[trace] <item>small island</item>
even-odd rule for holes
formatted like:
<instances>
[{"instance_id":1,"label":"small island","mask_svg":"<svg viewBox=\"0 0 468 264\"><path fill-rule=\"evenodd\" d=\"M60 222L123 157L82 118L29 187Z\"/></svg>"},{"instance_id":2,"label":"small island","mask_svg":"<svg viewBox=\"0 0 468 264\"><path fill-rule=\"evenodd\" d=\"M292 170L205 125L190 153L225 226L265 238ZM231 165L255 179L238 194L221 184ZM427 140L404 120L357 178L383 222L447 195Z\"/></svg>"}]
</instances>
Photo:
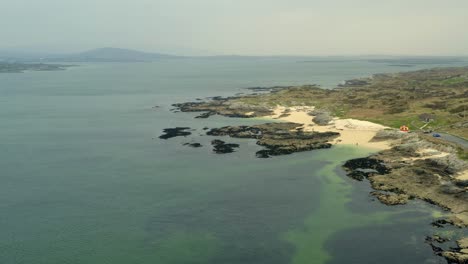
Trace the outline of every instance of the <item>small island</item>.
<instances>
[{"instance_id":1,"label":"small island","mask_svg":"<svg viewBox=\"0 0 468 264\"><path fill-rule=\"evenodd\" d=\"M22 63L12 62L14 63L6 62L1 62L0 60L0 73L22 73L26 71L57 71L64 70L67 68L73 66L71 65L52 64L36 63Z\"/></svg>"},{"instance_id":2,"label":"small island","mask_svg":"<svg viewBox=\"0 0 468 264\"><path fill-rule=\"evenodd\" d=\"M323 89L316 85L266 88L262 87L250 88L256 93L229 97L214 97L209 100L175 104L176 110L183 112L202 112L195 118L208 118L213 115L242 118L261 118L280 121L250 126L231 126L209 129L205 135L255 139L264 148L256 153L257 158L262 158L333 147L336 143L375 149L375 155L347 161L343 166L348 176L359 181L369 180L373 189L371 195L381 202L393 207L404 204L410 199L420 199L439 206L452 214L448 217L435 220L435 224L439 223L455 225L463 228L468 226L468 145L466 139L468 135L468 67L452 68L438 68L392 74L377 74L370 77L346 81L334 89ZM459 249L443 249L439 246L449 239L428 237L427 242L432 246L434 253L446 258L450 263L467 263L466 237L458 241ZM405 128L400 131L400 127L409 128L409 133Z\"/></svg>"}]
</instances>

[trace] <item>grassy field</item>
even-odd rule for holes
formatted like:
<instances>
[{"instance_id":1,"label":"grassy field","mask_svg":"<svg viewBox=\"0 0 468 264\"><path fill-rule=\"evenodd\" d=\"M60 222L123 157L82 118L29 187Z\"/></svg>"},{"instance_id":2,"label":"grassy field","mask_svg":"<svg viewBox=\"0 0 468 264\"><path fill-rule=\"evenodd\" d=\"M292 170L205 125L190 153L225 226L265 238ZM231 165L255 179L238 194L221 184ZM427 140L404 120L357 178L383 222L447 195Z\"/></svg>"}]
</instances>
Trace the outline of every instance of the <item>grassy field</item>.
<instances>
[{"instance_id":1,"label":"grassy field","mask_svg":"<svg viewBox=\"0 0 468 264\"><path fill-rule=\"evenodd\" d=\"M247 96L235 99L241 103L252 105L272 106L281 105L286 106L309 105L328 111L337 117L353 118L375 122L391 127L397 128L403 125L407 125L413 130L436 130L440 132L445 132L468 139L468 67L460 67L458 68L440 68L393 74L377 74L370 78L349 81L344 85L332 90L327 90L314 86L306 86L292 87L267 94Z\"/></svg>"}]
</instances>

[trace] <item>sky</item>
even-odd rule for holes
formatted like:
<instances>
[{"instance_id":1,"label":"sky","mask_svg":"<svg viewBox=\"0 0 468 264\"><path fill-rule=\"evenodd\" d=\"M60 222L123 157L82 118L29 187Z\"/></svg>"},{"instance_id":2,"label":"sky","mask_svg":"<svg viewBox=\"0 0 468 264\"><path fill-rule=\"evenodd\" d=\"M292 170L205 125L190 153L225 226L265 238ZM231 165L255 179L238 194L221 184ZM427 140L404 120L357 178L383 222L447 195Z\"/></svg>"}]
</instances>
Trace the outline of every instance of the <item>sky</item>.
<instances>
[{"instance_id":1,"label":"sky","mask_svg":"<svg viewBox=\"0 0 468 264\"><path fill-rule=\"evenodd\" d=\"M47 52L74 52L103 47L127 48L180 55L311 55L315 56L352 55L468 55L468 0L278 0L0 0L0 49L11 49Z\"/></svg>"}]
</instances>

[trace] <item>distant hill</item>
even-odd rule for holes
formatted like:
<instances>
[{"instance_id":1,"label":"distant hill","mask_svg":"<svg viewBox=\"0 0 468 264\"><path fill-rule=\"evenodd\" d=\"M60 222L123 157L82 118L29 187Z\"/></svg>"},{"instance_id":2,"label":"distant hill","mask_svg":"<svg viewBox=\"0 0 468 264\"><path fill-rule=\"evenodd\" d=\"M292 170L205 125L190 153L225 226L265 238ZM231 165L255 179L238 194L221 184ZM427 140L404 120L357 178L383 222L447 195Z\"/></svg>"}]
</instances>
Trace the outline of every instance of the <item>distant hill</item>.
<instances>
[{"instance_id":1,"label":"distant hill","mask_svg":"<svg viewBox=\"0 0 468 264\"><path fill-rule=\"evenodd\" d=\"M153 61L163 59L179 58L178 56L156 53L151 53L134 50L127 49L113 48L108 47L104 48L100 48L74 54L64 55L52 57L47 57L43 59L46 61L57 61L80 62L136 62Z\"/></svg>"}]
</instances>

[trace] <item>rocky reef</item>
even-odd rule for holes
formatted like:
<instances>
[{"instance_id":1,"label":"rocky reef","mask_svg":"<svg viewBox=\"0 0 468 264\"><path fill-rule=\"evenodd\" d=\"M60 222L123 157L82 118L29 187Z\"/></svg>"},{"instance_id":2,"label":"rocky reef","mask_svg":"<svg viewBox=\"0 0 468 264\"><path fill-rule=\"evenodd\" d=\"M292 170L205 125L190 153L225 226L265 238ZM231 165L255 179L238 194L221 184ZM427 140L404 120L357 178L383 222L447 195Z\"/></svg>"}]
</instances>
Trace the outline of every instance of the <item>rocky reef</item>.
<instances>
[{"instance_id":1,"label":"rocky reef","mask_svg":"<svg viewBox=\"0 0 468 264\"><path fill-rule=\"evenodd\" d=\"M182 145L187 146L194 148L198 148L202 147L202 144L198 143L185 143Z\"/></svg>"},{"instance_id":2,"label":"rocky reef","mask_svg":"<svg viewBox=\"0 0 468 264\"><path fill-rule=\"evenodd\" d=\"M361 181L370 176L377 175L381 175L388 174L391 170L383 161L372 157L368 157L366 158L359 158L346 161L343 167L346 172L348 176L356 180Z\"/></svg>"},{"instance_id":3,"label":"rocky reef","mask_svg":"<svg viewBox=\"0 0 468 264\"><path fill-rule=\"evenodd\" d=\"M468 168L468 163L457 158L455 149L448 143L444 145L435 144L416 134L405 134L397 132L387 131L387 138L392 137L398 141L392 149L382 151L369 157L347 161L343 166L349 177L359 180L366 178L371 182L371 186L376 190L407 195L412 198L418 198L440 206L462 216L468 216L468 194L466 189L458 186L455 174Z\"/></svg>"},{"instance_id":4,"label":"rocky reef","mask_svg":"<svg viewBox=\"0 0 468 264\"><path fill-rule=\"evenodd\" d=\"M213 140L211 143L214 148L213 149L214 152L218 154L222 154L235 152L234 151L234 149L239 147L239 144L227 143L221 140Z\"/></svg>"},{"instance_id":5,"label":"rocky reef","mask_svg":"<svg viewBox=\"0 0 468 264\"><path fill-rule=\"evenodd\" d=\"M326 132L322 133L316 132L305 132L301 129L297 129L301 125L294 123L266 123L266 124L247 126L228 126L220 128L215 128L208 131L206 135L217 136L228 136L236 138L247 138L256 139L258 145L265 147L265 149L261 150L256 153L257 157L262 158L267 158L271 156L283 155L316 149L330 148L333 145L329 142L339 136L339 133L333 132Z\"/></svg>"},{"instance_id":6,"label":"rocky reef","mask_svg":"<svg viewBox=\"0 0 468 264\"><path fill-rule=\"evenodd\" d=\"M468 237L462 238L456 241L456 247L452 247L448 249L443 249L441 246L445 243L450 241L450 239L441 237L436 235L434 236L426 238L426 242L431 246L435 254L445 258L449 264L464 264L468 263Z\"/></svg>"},{"instance_id":7,"label":"rocky reef","mask_svg":"<svg viewBox=\"0 0 468 264\"><path fill-rule=\"evenodd\" d=\"M420 199L439 206L453 214L449 217L432 222L433 227L442 228L450 224L460 227L468 227L468 180L456 176L468 169L466 146L462 146L424 134L423 128L427 131L445 132L466 139L468 126L465 113L467 107L468 67L440 68L393 74L376 74L371 77L347 81L335 89L322 89L315 85L265 88L255 87L250 89L254 94L239 94L233 97L213 97L206 101L199 100L192 102L173 105L176 111L187 112L203 112L195 118L207 118L213 115L247 118L273 115L273 109L277 106L314 106L315 110L309 113L315 124L327 125L336 117L351 118L369 121L396 128L403 124L409 125L412 131L421 130L417 133L401 133L396 130L385 130L378 133L372 141L393 141L393 147L367 157L347 161L343 166L348 176L358 181L369 180L373 189L370 195L386 205L402 205L413 199ZM207 130L207 135L254 139L263 149L256 152L257 157L261 158L331 147L334 139L341 134L334 132L307 132L300 128L302 124L290 123L268 123L259 125L241 126L229 126ZM431 237L426 241L432 246L434 253L446 259L450 263L468 263L466 239L458 240L458 248L442 249L438 244L447 242L443 237ZM232 153L238 145L218 140L213 140L214 153ZM283 117L292 114L285 111L279 116Z\"/></svg>"},{"instance_id":8,"label":"rocky reef","mask_svg":"<svg viewBox=\"0 0 468 264\"><path fill-rule=\"evenodd\" d=\"M158 137L161 139L167 139L180 136L186 136L191 135L191 132L185 130L189 130L191 128L187 127L176 127L174 128L167 128L163 130L164 134Z\"/></svg>"},{"instance_id":9,"label":"rocky reef","mask_svg":"<svg viewBox=\"0 0 468 264\"><path fill-rule=\"evenodd\" d=\"M420 199L439 206L453 213L449 218L435 220L432 225L439 228L443 228L448 225L453 225L465 228L468 224L468 191L456 178L457 173L464 171L468 168L467 162L456 157L457 146L447 142L443 143L437 142L423 134L409 134L392 131L382 131L373 140L394 140L394 148L380 152L365 158L355 159L346 162L343 166L348 176L359 181L367 178L375 191L370 194L386 205L397 205L406 203L410 199ZM445 250L434 244L441 239L427 239L436 254L446 258L449 263L468 263L468 252L466 239L459 242L459 248L449 250Z\"/></svg>"},{"instance_id":10,"label":"rocky reef","mask_svg":"<svg viewBox=\"0 0 468 264\"><path fill-rule=\"evenodd\" d=\"M263 116L272 115L273 113L270 108L266 106L254 105L237 101L238 97L229 97L225 98L219 97L215 97L208 101L194 102L181 103L172 105L179 111L184 112L205 112L195 118L207 118L213 115L221 115L229 117L249 118Z\"/></svg>"}]
</instances>

